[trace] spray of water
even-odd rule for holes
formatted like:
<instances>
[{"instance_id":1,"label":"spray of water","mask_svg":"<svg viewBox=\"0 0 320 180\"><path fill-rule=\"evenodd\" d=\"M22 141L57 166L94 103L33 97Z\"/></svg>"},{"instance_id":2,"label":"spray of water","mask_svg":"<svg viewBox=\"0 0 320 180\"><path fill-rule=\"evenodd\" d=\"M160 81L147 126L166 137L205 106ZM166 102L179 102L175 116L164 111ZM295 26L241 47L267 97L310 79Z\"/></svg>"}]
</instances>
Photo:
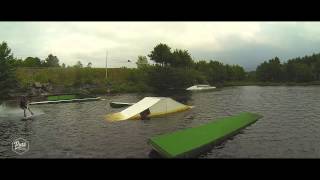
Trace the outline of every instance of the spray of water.
<instances>
[{"instance_id":1,"label":"spray of water","mask_svg":"<svg viewBox=\"0 0 320 180\"><path fill-rule=\"evenodd\" d=\"M16 106L8 106L7 104L3 103L0 106L0 117L22 117L23 115L23 110L20 108ZM31 107L31 109L35 116L36 115L40 115L45 113L40 109ZM28 115L29 115L29 111L26 111Z\"/></svg>"}]
</instances>

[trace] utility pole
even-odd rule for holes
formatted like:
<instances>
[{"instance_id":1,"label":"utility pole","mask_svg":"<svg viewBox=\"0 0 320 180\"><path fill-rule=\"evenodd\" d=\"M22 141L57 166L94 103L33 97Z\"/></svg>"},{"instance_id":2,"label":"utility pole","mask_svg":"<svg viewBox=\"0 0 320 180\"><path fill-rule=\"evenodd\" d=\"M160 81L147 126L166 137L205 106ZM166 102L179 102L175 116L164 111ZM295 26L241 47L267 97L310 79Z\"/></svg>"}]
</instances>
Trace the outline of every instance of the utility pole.
<instances>
[{"instance_id":1,"label":"utility pole","mask_svg":"<svg viewBox=\"0 0 320 180\"><path fill-rule=\"evenodd\" d=\"M106 51L106 80L108 76L107 75L107 61L108 55L108 51Z\"/></svg>"}]
</instances>

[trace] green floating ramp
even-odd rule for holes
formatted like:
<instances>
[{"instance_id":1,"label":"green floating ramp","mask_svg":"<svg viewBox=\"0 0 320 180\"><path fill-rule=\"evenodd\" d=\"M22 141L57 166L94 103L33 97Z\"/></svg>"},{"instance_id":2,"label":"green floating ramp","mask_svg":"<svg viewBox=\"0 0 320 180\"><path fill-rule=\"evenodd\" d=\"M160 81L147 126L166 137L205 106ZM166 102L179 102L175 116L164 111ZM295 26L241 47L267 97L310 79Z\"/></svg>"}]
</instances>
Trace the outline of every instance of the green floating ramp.
<instances>
[{"instance_id":1,"label":"green floating ramp","mask_svg":"<svg viewBox=\"0 0 320 180\"><path fill-rule=\"evenodd\" d=\"M77 98L76 97L76 95L57 95L53 96L48 96L47 99L49 101L54 101L65 100L69 100Z\"/></svg>"},{"instance_id":2,"label":"green floating ramp","mask_svg":"<svg viewBox=\"0 0 320 180\"><path fill-rule=\"evenodd\" d=\"M155 151L163 157L169 158L188 157L194 157L200 155L205 149L207 146L214 145L231 136L236 134L242 129L255 122L262 117L261 115L245 112L234 116L222 118L220 118L212 122L196 127L178 131L171 133L157 136L149 139L149 143Z\"/></svg>"}]
</instances>

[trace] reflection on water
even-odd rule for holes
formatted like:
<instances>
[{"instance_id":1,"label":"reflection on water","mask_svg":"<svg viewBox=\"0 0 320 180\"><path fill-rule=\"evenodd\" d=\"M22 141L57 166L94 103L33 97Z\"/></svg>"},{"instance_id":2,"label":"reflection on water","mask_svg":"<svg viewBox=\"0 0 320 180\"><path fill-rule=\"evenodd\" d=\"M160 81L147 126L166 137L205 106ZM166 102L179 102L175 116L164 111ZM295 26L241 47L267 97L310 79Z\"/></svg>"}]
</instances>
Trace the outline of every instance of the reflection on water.
<instances>
[{"instance_id":1,"label":"reflection on water","mask_svg":"<svg viewBox=\"0 0 320 180\"><path fill-rule=\"evenodd\" d=\"M320 157L320 144L319 140L320 134L320 86L298 87L268 87L246 86L244 87L230 87L207 92L196 93L186 92L136 95L132 94L116 95L105 97L107 101L102 101L31 106L32 110L37 114L33 120L21 121L23 111L17 107L16 102L7 102L0 106L0 158L15 157L64 158L125 158L129 157L138 158L148 158L151 151L150 147L147 143L148 138L157 135L200 125L211 121L217 118L236 114L245 111L259 113L265 117L243 130L236 136L215 147L209 152L199 158L227 158L260 157L264 158L273 157ZM125 108L115 109L110 108L109 102L113 101L130 102L137 102L146 96L167 96L186 104L196 106L191 110L160 118L155 118L148 121L126 121L113 123L103 120L106 114L120 111ZM18 137L26 138L30 144L30 150L21 156L11 152L11 142Z\"/></svg>"}]
</instances>

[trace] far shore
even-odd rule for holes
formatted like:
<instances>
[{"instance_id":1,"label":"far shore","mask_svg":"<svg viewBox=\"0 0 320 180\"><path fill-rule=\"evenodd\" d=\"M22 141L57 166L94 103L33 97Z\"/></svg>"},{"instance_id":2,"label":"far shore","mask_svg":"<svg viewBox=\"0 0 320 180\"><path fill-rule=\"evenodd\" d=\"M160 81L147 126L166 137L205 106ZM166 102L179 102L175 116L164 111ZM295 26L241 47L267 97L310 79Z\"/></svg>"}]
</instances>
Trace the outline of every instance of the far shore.
<instances>
[{"instance_id":1,"label":"far shore","mask_svg":"<svg viewBox=\"0 0 320 180\"><path fill-rule=\"evenodd\" d=\"M38 98L59 94L80 94L93 97L113 95L129 94L134 93L153 93L152 91L148 92L149 91L139 91L137 88L134 92L131 88L127 91L125 88L121 88L121 90L113 91L108 92L106 87L100 87L98 88L92 88L91 91L87 91L86 93L79 93L79 91L62 91L58 93L52 92L48 92L44 94L34 95L30 96L33 98ZM243 86L316 86L320 85L320 81L306 82L301 83L293 82L266 82L246 81L237 81L233 82L226 82L214 85L212 86L216 86L218 88L230 87ZM10 98L6 100L14 99L16 95L17 96L23 92L19 92L21 93L13 93ZM27 91L22 93L26 94L31 93Z\"/></svg>"},{"instance_id":2,"label":"far shore","mask_svg":"<svg viewBox=\"0 0 320 180\"><path fill-rule=\"evenodd\" d=\"M246 81L242 82L240 81L238 82L225 82L222 87L233 86L311 86L320 85L320 81L304 82L298 83L300 82L262 82Z\"/></svg>"}]
</instances>

